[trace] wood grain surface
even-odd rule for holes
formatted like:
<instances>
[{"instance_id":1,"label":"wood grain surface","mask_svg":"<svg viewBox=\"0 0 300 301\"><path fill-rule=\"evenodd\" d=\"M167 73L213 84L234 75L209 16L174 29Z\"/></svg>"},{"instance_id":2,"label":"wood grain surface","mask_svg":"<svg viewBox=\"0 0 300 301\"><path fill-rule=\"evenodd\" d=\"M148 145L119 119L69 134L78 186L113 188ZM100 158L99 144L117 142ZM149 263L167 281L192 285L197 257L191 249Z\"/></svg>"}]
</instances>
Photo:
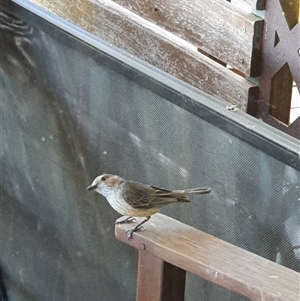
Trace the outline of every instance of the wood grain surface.
<instances>
[{"instance_id":1,"label":"wood grain surface","mask_svg":"<svg viewBox=\"0 0 300 301\"><path fill-rule=\"evenodd\" d=\"M237 2L242 2L240 3L245 4L252 8L254 10L264 10L265 8L265 1L267 0L234 0Z\"/></svg>"},{"instance_id":2,"label":"wood grain surface","mask_svg":"<svg viewBox=\"0 0 300 301\"><path fill-rule=\"evenodd\" d=\"M299 301L299 273L263 258L203 232L186 225L162 214L156 214L144 225L144 230L133 234L132 240L128 240L127 234L125 231L133 226L133 224L116 225L115 230L115 234L118 239L140 251L146 252L167 262L236 293L246 296L252 300L267 301ZM137 223L141 220L137 218Z\"/></svg>"},{"instance_id":3,"label":"wood grain surface","mask_svg":"<svg viewBox=\"0 0 300 301\"><path fill-rule=\"evenodd\" d=\"M242 110L247 111L248 103L252 103L256 99L258 91L257 86L205 56L179 38L154 24L133 13L112 1L108 0L83 0L66 2L61 0L55 0L51 1L43 0L31 0L31 2L82 28L113 45L130 53L180 79L218 98L229 102L235 105Z\"/></svg>"},{"instance_id":4,"label":"wood grain surface","mask_svg":"<svg viewBox=\"0 0 300 301\"><path fill-rule=\"evenodd\" d=\"M260 65L255 63L259 58L261 46L262 30L262 20L250 13L247 13L228 2L223 0L211 0L191 1L179 0L175 1L171 0L113 0L117 3L169 31L175 34L214 57L228 64L234 68L249 76L258 76L260 71Z\"/></svg>"},{"instance_id":5,"label":"wood grain surface","mask_svg":"<svg viewBox=\"0 0 300 301\"><path fill-rule=\"evenodd\" d=\"M146 252L140 251L139 255L137 285L137 292L136 301L184 301L185 284L185 280L186 272L179 268L166 262L161 259L150 254Z\"/></svg>"}]
</instances>

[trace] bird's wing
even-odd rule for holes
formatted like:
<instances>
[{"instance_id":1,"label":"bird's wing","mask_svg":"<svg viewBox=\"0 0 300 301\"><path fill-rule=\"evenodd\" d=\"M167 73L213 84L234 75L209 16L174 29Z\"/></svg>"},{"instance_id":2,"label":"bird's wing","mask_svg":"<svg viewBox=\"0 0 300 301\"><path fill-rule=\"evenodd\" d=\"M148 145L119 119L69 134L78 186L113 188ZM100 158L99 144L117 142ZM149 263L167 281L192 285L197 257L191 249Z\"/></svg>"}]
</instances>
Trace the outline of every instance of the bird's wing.
<instances>
[{"instance_id":1,"label":"bird's wing","mask_svg":"<svg viewBox=\"0 0 300 301\"><path fill-rule=\"evenodd\" d=\"M158 186L152 186L152 185L149 187L153 188L155 194L158 195L163 194L167 194L167 195L171 193L172 193L172 191L164 188L156 187Z\"/></svg>"},{"instance_id":2,"label":"bird's wing","mask_svg":"<svg viewBox=\"0 0 300 301\"><path fill-rule=\"evenodd\" d=\"M153 189L150 187L137 182L127 181L124 183L123 190L123 197L126 202L131 206L134 208L142 208L147 209L152 207L151 203L152 203L153 198L152 193L153 195Z\"/></svg>"},{"instance_id":3,"label":"bird's wing","mask_svg":"<svg viewBox=\"0 0 300 301\"><path fill-rule=\"evenodd\" d=\"M178 200L170 195L172 191L152 186L144 185L138 182L126 181L123 188L123 197L126 202L134 208L146 209L157 206L161 206L170 203L176 202Z\"/></svg>"}]
</instances>

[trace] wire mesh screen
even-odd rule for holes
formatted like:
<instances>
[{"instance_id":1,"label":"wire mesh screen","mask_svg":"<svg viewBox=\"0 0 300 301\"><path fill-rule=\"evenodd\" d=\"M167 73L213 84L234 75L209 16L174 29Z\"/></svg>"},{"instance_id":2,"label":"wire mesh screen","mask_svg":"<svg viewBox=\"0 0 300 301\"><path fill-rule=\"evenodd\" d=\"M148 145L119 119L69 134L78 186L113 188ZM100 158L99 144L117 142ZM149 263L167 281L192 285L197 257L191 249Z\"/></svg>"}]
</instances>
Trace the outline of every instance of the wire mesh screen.
<instances>
[{"instance_id":1,"label":"wire mesh screen","mask_svg":"<svg viewBox=\"0 0 300 301\"><path fill-rule=\"evenodd\" d=\"M27 23L6 12L1 12L1 21L1 95L1 268L9 300L119 300L135 300L137 252L114 238L114 222L118 216L101 196L86 192L86 188L96 176L105 172L117 174L125 178L167 188L212 187L213 191L209 196L193 196L190 204L174 205L164 208L162 212L192 226L299 272L299 172L239 139L160 96L151 89L140 85L101 62L101 55L89 46L54 29L43 31L39 28L39 18ZM247 300L242 297L188 274L185 301L216 300Z\"/></svg>"}]
</instances>

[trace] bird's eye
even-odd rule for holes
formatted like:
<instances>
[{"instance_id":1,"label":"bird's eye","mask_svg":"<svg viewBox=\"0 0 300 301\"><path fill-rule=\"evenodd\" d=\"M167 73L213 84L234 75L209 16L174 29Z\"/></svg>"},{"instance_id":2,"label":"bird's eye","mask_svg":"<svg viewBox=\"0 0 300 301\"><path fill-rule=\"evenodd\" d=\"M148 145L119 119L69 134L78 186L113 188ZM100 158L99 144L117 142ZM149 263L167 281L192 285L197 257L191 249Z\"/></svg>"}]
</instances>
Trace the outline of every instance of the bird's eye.
<instances>
[{"instance_id":1,"label":"bird's eye","mask_svg":"<svg viewBox=\"0 0 300 301\"><path fill-rule=\"evenodd\" d=\"M103 177L105 176L101 177L101 181L105 181L105 177Z\"/></svg>"}]
</instances>

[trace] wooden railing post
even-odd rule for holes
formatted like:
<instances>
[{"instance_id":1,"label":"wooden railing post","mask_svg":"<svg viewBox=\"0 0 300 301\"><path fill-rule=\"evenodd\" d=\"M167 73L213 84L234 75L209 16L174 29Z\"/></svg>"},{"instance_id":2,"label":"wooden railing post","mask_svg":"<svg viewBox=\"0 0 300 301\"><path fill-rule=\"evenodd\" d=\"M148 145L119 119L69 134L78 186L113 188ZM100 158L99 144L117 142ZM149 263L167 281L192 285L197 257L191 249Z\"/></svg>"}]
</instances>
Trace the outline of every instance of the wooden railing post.
<instances>
[{"instance_id":1,"label":"wooden railing post","mask_svg":"<svg viewBox=\"0 0 300 301\"><path fill-rule=\"evenodd\" d=\"M150 254L140 249L139 254L138 272L137 287L137 292L136 301L184 301L185 277L185 271L173 265L166 262L161 259Z\"/></svg>"},{"instance_id":2,"label":"wooden railing post","mask_svg":"<svg viewBox=\"0 0 300 301\"><path fill-rule=\"evenodd\" d=\"M223 287L232 292L240 294L254 301L299 301L299 273L240 248L182 223L164 215L157 213L151 217L150 221L145 224L143 231L133 233L132 239L128 240L127 230L134 226L130 224L117 224L115 228L115 236L123 242L139 250L139 260L137 292L137 301L184 301L185 271L192 273L199 277ZM143 219L137 218L137 223Z\"/></svg>"}]
</instances>

